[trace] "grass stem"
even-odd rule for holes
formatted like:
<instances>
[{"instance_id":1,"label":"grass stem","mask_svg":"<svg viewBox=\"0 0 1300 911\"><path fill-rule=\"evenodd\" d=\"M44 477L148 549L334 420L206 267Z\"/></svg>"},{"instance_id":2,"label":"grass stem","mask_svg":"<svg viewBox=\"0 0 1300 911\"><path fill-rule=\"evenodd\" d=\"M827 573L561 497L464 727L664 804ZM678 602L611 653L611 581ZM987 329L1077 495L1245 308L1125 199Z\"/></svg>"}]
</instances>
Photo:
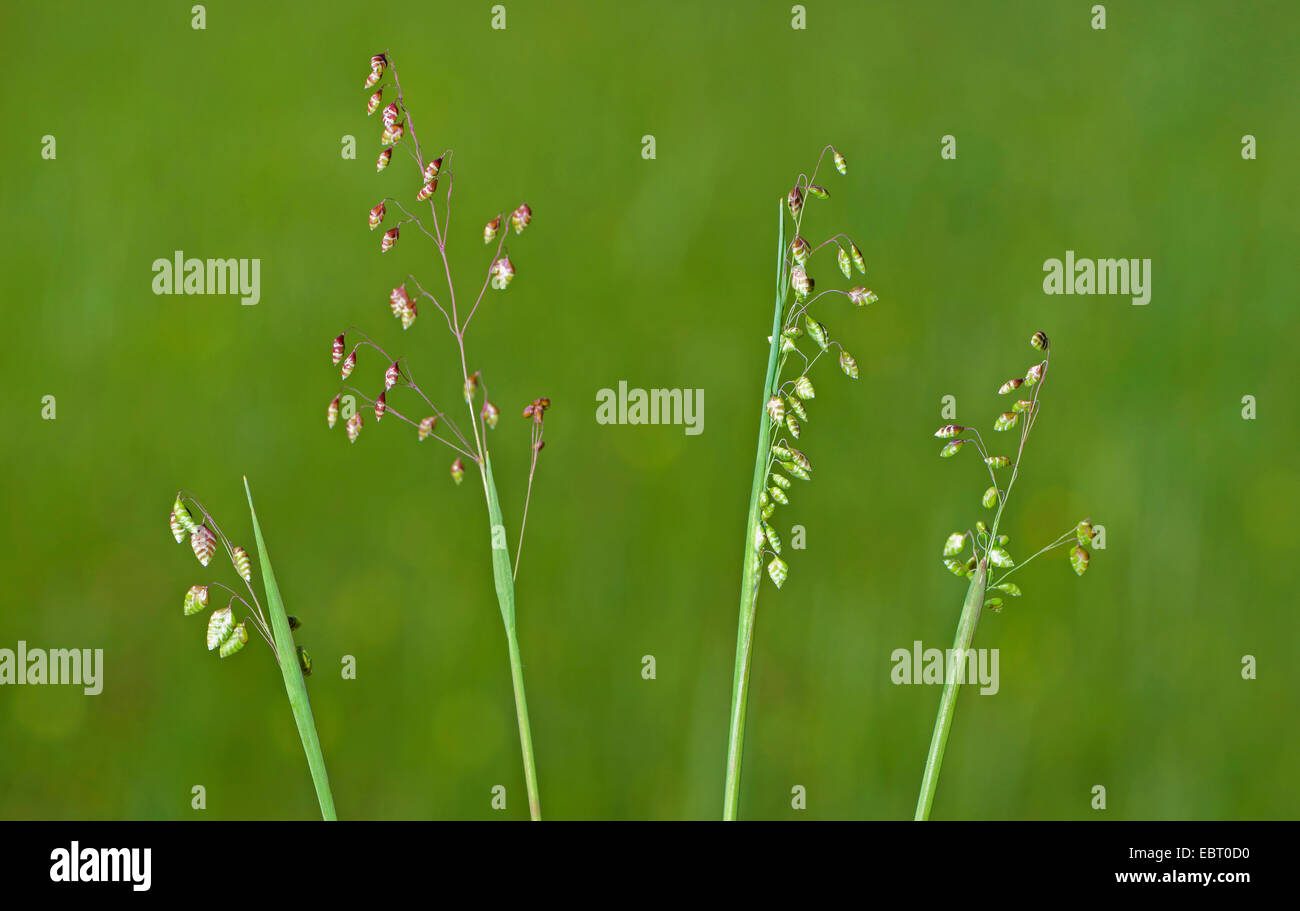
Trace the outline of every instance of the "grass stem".
<instances>
[{"instance_id":1,"label":"grass stem","mask_svg":"<svg viewBox=\"0 0 1300 911\"><path fill-rule=\"evenodd\" d=\"M737 815L745 720L757 599L761 575L761 560L757 551L756 538L760 507L760 494L765 486L770 445L770 427L766 405L774 390L778 369L786 284L784 277L785 252L783 203L778 201L779 218L776 293L771 344L762 401L759 435L747 522L737 643L733 680L723 816L724 820L735 820Z\"/></svg>"},{"instance_id":2,"label":"grass stem","mask_svg":"<svg viewBox=\"0 0 1300 911\"><path fill-rule=\"evenodd\" d=\"M529 804L530 818L535 821L541 820L539 791L523 677L522 664L516 631L514 581L509 558L498 494L492 473L490 456L485 451L482 470L490 524L494 580L508 645L512 681Z\"/></svg>"},{"instance_id":3,"label":"grass stem","mask_svg":"<svg viewBox=\"0 0 1300 911\"><path fill-rule=\"evenodd\" d=\"M966 665L965 654L971 646L984 604L988 565L985 559L978 563L970 584L960 617L952 649L952 657L948 665L940 704L924 769L922 784L914 818L918 821L928 820L936 789L945 749L954 716L957 698Z\"/></svg>"}]
</instances>

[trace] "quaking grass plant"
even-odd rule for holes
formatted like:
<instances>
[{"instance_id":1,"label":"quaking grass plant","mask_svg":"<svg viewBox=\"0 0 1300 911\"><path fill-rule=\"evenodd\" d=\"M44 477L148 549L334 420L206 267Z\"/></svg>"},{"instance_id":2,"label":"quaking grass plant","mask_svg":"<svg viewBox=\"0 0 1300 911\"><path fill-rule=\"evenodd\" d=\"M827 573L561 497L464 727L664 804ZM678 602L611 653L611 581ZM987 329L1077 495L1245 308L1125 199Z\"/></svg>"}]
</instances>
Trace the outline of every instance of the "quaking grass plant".
<instances>
[{"instance_id":1,"label":"quaking grass plant","mask_svg":"<svg viewBox=\"0 0 1300 911\"><path fill-rule=\"evenodd\" d=\"M768 578L779 590L786 580L790 569L783 557L783 542L773 523L777 507L789 504L794 480L811 481L812 463L792 442L800 439L816 392L809 375L822 356L834 352L842 372L853 380L860 376L856 360L832 335L811 309L824 297L837 294L859 308L875 302L878 297L868 288L828 289L814 294L815 282L809 273L815 254L835 248L838 268L848 282L855 272L865 273L865 260L858 246L844 233L833 234L813 247L801 234L806 203L811 199L826 200L830 194L815 182L828 152L839 175L848 173L845 158L833 146L825 146L811 175L801 173L779 207L775 300L746 533L730 720L723 817L733 821L737 815L746 710L757 602L765 562ZM786 210L791 221L789 245L786 241Z\"/></svg>"},{"instance_id":2,"label":"quaking grass plant","mask_svg":"<svg viewBox=\"0 0 1300 911\"><path fill-rule=\"evenodd\" d=\"M309 652L295 644L293 631L301 625L297 618L286 614L246 478L245 487L257 546L266 604L265 611L253 588L251 559L245 548L232 544L203 504L185 490L177 493L170 517L170 527L177 544L189 537L192 550L202 566L208 567L220 543L250 598L220 582L191 586L184 598L184 616L196 615L210 607L214 593L218 601L229 594L227 606L212 609L206 629L207 650L217 650L221 660L239 653L249 640L249 624L268 644L280 669L314 785L323 818L329 822L338 819L304 678L312 673Z\"/></svg>"},{"instance_id":3,"label":"quaking grass plant","mask_svg":"<svg viewBox=\"0 0 1300 911\"><path fill-rule=\"evenodd\" d=\"M402 214L383 234L380 252L387 252L398 242L401 226L411 225L434 244L445 280L446 294L441 302L411 274L388 295L392 313L406 331L416 322L419 303L427 300L442 315L457 350L463 383L461 392L469 414L469 434L464 433L454 418L440 408L416 381L404 356L395 358L370 337L353 326L334 338L331 357L346 381L355 369L361 347L373 348L384 362L383 387L373 398L346 384L327 406L327 421L331 429L339 421L342 396L352 394L372 407L376 423L390 415L416 429L416 441L435 440L455 453L449 472L456 485L463 483L467 460L477 466L485 495L495 589L505 630L531 819L540 819L540 798L517 632L514 581L517 572L539 454L543 448L544 415L551 405L548 398L536 398L521 411L530 424L530 467L513 569L489 451L488 432L498 427L500 412L490 399L480 371L470 371L466 345L467 331L489 288L504 292L516 273L504 244L510 229L503 225L504 213L499 213L484 225L483 241L496 246L474 302L467 310L458 300L447 250L454 176L451 148L429 158L417 135L391 53L374 54L364 88L373 91L367 102L368 115L380 109L387 92L393 98L382 110L383 126L377 172L386 170L397 147L405 148L417 166L419 181L411 186L414 204L428 204L428 216L414 214L395 196L384 197L369 212L369 226L372 231L384 224L390 204ZM389 405L387 396L396 389L405 392L428 416L412 418ZM532 211L525 202L510 212L509 225L518 236L531 222ZM355 444L364 423L361 413L346 416L346 436ZM441 216L436 196L441 182L445 190ZM360 339L345 356L350 334Z\"/></svg>"},{"instance_id":4,"label":"quaking grass plant","mask_svg":"<svg viewBox=\"0 0 1300 911\"><path fill-rule=\"evenodd\" d=\"M1079 577L1088 569L1093 529L1088 517L1018 564L1009 551L1009 536L999 533L1006 506L1020 471L1026 445L1041 410L1040 396L1050 369L1051 350L1048 336L1040 330L1031 336L1030 345L1043 353L1043 360L1029 367L1023 376L1008 380L998 389L999 395L1017 395L1010 409L1000 413L993 422L993 431L1003 433L1020 430L1014 457L991 455L977 428L953 424L941 427L934 436L946 441L938 455L950 459L969 443L979 452L992 483L981 496L981 506L993 512L991 524L977 520L974 529L952 533L944 543L943 564L952 574L970 580L959 620L925 767L914 819L928 820L958 697L978 621L984 609L1000 613L1006 598L1021 597L1022 589L1008 578L1041 555L1072 543L1068 563ZM1010 472L1004 488L999 485L997 472Z\"/></svg>"}]
</instances>

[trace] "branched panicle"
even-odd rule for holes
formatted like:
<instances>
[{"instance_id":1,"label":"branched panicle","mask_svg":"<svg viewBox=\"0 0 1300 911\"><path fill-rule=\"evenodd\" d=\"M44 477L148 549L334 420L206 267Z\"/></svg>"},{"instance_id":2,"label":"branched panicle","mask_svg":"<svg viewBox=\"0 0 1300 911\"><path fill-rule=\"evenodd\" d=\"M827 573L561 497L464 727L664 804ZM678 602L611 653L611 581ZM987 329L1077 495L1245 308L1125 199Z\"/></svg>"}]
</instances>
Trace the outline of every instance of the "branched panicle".
<instances>
[{"instance_id":1,"label":"branched panicle","mask_svg":"<svg viewBox=\"0 0 1300 911\"><path fill-rule=\"evenodd\" d=\"M1017 597L1022 593L1019 586L1006 580L1016 569L1042 554L1067 544L1073 544L1069 557L1071 567L1081 576L1087 568L1092 541L1092 525L1087 518L1018 564L1009 551L1009 536L999 532L1006 505L1019 474L1028 440L1041 412L1040 396L1049 370L1051 351L1048 335L1039 330L1030 337L1031 346L1042 353L1042 360L1031 365L1022 376L1009 379L998 388L998 394L1012 398L1010 406L995 416L991 428L998 433L1019 432L1013 456L991 454L978 430L973 427L951 424L938 428L935 437L946 442L939 452L941 458L952 457L968 444L978 451L987 469L990 486L982 493L980 501L984 509L994 511L991 524L978 520L973 529L948 535L943 550L943 566L956 577L973 578L980 564L1005 571L988 579L988 590L1003 593L986 598L984 606L993 611L1001 611L1004 596ZM999 471L1007 472L1005 482L999 482Z\"/></svg>"},{"instance_id":2,"label":"branched panicle","mask_svg":"<svg viewBox=\"0 0 1300 911\"><path fill-rule=\"evenodd\" d=\"M183 599L184 615L188 617L214 606L206 631L206 644L209 651L216 650L221 658L229 657L239 652L248 641L248 625L260 633L279 660L272 631L252 584L252 566L248 552L241 546L233 545L200 501L185 491L178 491L169 518L170 529L176 543L182 543L189 536L192 551L202 566L208 567L220 544L248 594L247 599L233 588L218 582L190 586ZM218 608L213 605L213 589L219 589L218 599L228 595L227 604ZM244 617L236 622L237 612L246 612Z\"/></svg>"},{"instance_id":3,"label":"branched panicle","mask_svg":"<svg viewBox=\"0 0 1300 911\"><path fill-rule=\"evenodd\" d=\"M803 235L803 222L811 199L828 200L829 191L814 182L828 152L841 176L847 173L847 161L833 146L824 147L812 175L800 174L786 196L786 206L792 225L792 238L782 255L782 285L793 291L793 300L785 302L780 317L781 333L778 340L768 339L769 344L780 344L774 387L764 407L769 421L767 471L759 498L760 518L754 533L754 558L750 570L758 574L765 559L770 580L780 589L790 571L782 555L782 540L772 523L777 507L790 504L792 479L811 481L811 464L792 442L802 438L817 393L809 375L822 356L833 352L843 373L853 380L859 377L858 361L834 337L820 317L824 304L818 304L827 295L839 295L858 308L877 302L877 295L864 286L818 290L811 273L820 251L834 249L837 268L847 282L866 271L865 258L857 244L846 234L836 233L813 245Z\"/></svg>"},{"instance_id":4,"label":"branched panicle","mask_svg":"<svg viewBox=\"0 0 1300 911\"><path fill-rule=\"evenodd\" d=\"M741 762L757 602L765 560L769 579L780 589L791 571L782 555L784 544L774 522L777 507L789 504L799 482L811 482L813 464L796 446L809 422L817 393L811 375L821 356L834 351L841 371L851 379L859 379L858 361L834 338L823 318L823 297L838 295L860 308L877 301L876 295L865 286L817 291L812 272L835 249L836 266L847 282L866 271L865 259L857 244L844 233L836 233L814 245L803 236L804 217L811 200L826 200L830 193L815 181L828 152L839 175L848 173L844 156L832 146L824 147L811 175L800 174L791 189L779 200L775 295L762 407L746 528L724 791L723 819L737 819Z\"/></svg>"},{"instance_id":5,"label":"branched panicle","mask_svg":"<svg viewBox=\"0 0 1300 911\"><path fill-rule=\"evenodd\" d=\"M447 252L454 178L454 150L448 149L429 157L418 136L391 53L374 54L364 88L371 93L366 104L368 116L381 111L380 155L376 171L386 171L396 149L406 150L416 166L418 179L412 183L410 208L400 196L386 196L367 212L370 231L386 225L392 207L398 215L381 237L381 253L392 249L402 237L402 227L410 226L433 244L441 262L445 295L441 300L413 275L408 275L388 293L390 310L405 331L415 325L422 303L432 306L442 315L459 353L471 428L469 434L417 383L403 357L394 358L367 334L351 328L333 339L330 355L345 381L352 375L364 347L377 350L385 367L383 390L371 397L347 385L328 403L327 422L332 429L339 420L342 392L351 392L372 408L376 423L388 414L415 428L417 442L432 438L455 452L450 476L458 483L463 479L465 459L482 466L488 451L487 431L497 427L500 410L489 399L479 371L470 372L465 342L468 328L488 289L506 290L517 272L505 244L511 230L519 236L532 221L532 209L523 202L508 213L498 213L484 225L484 243L496 243L478 294L468 310L458 301ZM356 443L367 420L359 412L345 416L349 440ZM411 414L393 407L388 394L396 387L415 400ZM535 439L532 455L534 471L538 450ZM420 204L428 204L428 213L419 215ZM349 351L348 335L356 339ZM417 416L423 408L432 413Z\"/></svg>"},{"instance_id":6,"label":"branched panicle","mask_svg":"<svg viewBox=\"0 0 1300 911\"><path fill-rule=\"evenodd\" d=\"M458 298L448 252L455 168L452 148L431 154L422 144L391 53L374 54L365 84L368 116L383 110L377 173L387 170L396 151L407 153L415 164L417 177L400 196L385 196L367 212L370 231L387 226L379 247L382 253L391 250L404 236L423 235L435 248L441 276L431 290L412 273L401 278L388 294L389 309L405 331L415 324L422 306L436 309L455 343L461 374L461 392L468 414L467 430L418 383L405 356L393 356L371 337L353 327L333 338L330 355L345 382L353 374L363 347L377 352L383 371L383 388L371 395L346 384L327 406L327 424L332 428L345 416L348 439L355 444L367 419L359 412L343 415L345 392L371 407L376 424L389 415L413 427L417 443L431 438L453 451L449 474L456 486L464 481L467 461L475 464L481 477L492 537L493 575L509 648L531 818L540 818L539 796L516 631L514 588L537 465L543 446L544 415L551 405L548 398L536 398L522 412L530 420L529 473L513 569L504 540L504 528L487 436L500 425L501 410L492 400L480 369L471 370L466 344L467 332L489 290L506 291L517 274L505 242L510 235L520 236L531 223L533 212L526 202L496 213L486 222L481 236L492 252L472 304ZM349 335L355 339L349 351Z\"/></svg>"}]
</instances>

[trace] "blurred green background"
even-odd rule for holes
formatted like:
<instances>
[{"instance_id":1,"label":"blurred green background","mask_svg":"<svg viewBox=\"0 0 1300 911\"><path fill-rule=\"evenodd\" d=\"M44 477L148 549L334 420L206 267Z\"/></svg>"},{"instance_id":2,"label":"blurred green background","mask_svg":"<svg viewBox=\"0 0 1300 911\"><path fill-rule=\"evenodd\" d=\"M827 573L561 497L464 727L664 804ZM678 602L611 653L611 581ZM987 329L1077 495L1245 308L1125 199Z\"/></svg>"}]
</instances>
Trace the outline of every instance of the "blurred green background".
<instances>
[{"instance_id":1,"label":"blurred green background","mask_svg":"<svg viewBox=\"0 0 1300 911\"><path fill-rule=\"evenodd\" d=\"M323 420L338 379L326 356L331 336L355 323L409 357L418 377L451 409L460 393L453 345L432 308L405 334L388 313L387 292L408 271L441 288L433 248L412 230L384 257L364 215L379 197L418 189L405 152L376 176L378 120L363 112L368 55L391 47L424 144L457 150L451 250L464 289L482 281L482 222L526 199L535 223L509 247L519 275L505 294L490 293L467 343L504 415L491 441L512 543L523 500L528 434L517 410L539 394L553 399L518 582L519 623L545 814L553 818L716 818L720 810L745 513L771 309L775 201L831 141L850 161L804 223L812 240L843 229L862 246L879 303L864 311L828 299L819 314L862 365L856 385L825 363L803 444L817 471L782 517L809 530L784 591L763 584L740 812L750 818L898 818L911 816L940 689L889 683L893 649L950 644L965 587L939 565L945 535L975 522L986 477L974 458L936 459L941 396L957 396L958 420L988 427L999 408L996 386L1034 361L1026 339L1040 327L1054 339L1053 377L1005 527L1019 556L1088 515L1108 529L1108 547L1077 580L1061 552L1019 574L1025 597L982 621L976 645L1000 648L1001 692L963 693L935 805L935 818L1296 818L1297 689L1294 524L1299 502L1294 296L1297 23L1294 4L1109 3L1107 30L1091 29L1089 3L808 2L807 30L792 30L790 3L507 2L507 29L490 29L491 3L209 3L199 32L186 2L4 4L0 31L10 76L2 97L4 369L9 409L3 448L0 646L104 648L104 693L92 699L73 687L0 687L0 818L311 818L318 812L277 669L258 640L232 661L203 650L203 620L180 615L189 584L236 580L228 565L202 570L165 527L176 488L195 490L233 538L252 546L240 476L250 477L282 590L317 667L309 688L342 818L524 818L528 812L479 483L450 484L447 453L396 422L369 423L355 447ZM247 308L230 296L154 296L150 263L180 248L188 256L261 258L262 302ZM1042 262L1065 253L1153 259L1153 300L1043 295ZM595 423L595 391L618 385L704 389L705 431ZM377 390L382 363L364 352L355 379ZM813 270L824 287L840 283L828 258ZM358 679L340 679L340 656L356 656ZM940 160L942 135L957 137L958 159ZM1095 784L1109 791L1105 814L1089 808ZM509 790L504 814L488 807L496 784ZM1258 137L1258 160L1241 159L1245 133ZM57 420L41 420L42 396L57 396ZM207 811L190 809L192 786L207 788ZM807 788L807 811L790 809L792 786ZM1240 678L1245 654L1258 658L1258 680ZM1245 394L1258 397L1258 419L1240 417ZM41 136L56 137L57 159L41 159ZM357 136L356 160L339 155L344 134ZM656 657L657 679L641 679L642 656ZM643 135L656 136L657 158L641 158Z\"/></svg>"}]
</instances>

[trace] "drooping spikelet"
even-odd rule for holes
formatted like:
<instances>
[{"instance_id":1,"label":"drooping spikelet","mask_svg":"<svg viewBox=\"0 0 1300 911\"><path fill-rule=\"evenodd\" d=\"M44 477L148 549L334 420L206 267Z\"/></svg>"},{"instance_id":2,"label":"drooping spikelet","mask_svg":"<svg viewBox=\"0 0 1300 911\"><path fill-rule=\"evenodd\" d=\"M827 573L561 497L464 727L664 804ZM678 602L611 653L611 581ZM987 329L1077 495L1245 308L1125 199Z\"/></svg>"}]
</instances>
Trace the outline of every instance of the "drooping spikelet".
<instances>
[{"instance_id":1,"label":"drooping spikelet","mask_svg":"<svg viewBox=\"0 0 1300 911\"><path fill-rule=\"evenodd\" d=\"M341 393L332 399L327 409L327 421L328 427L332 429L336 425L340 412L340 407Z\"/></svg>"},{"instance_id":2,"label":"drooping spikelet","mask_svg":"<svg viewBox=\"0 0 1300 911\"><path fill-rule=\"evenodd\" d=\"M795 393L800 399L807 400L811 400L815 398L815 390L810 380L806 375L802 375L795 381L794 388Z\"/></svg>"},{"instance_id":3,"label":"drooping spikelet","mask_svg":"<svg viewBox=\"0 0 1300 911\"><path fill-rule=\"evenodd\" d=\"M855 359L848 351L841 349L839 361L841 369L846 375L853 379L859 379L859 371L857 363Z\"/></svg>"},{"instance_id":4,"label":"drooping spikelet","mask_svg":"<svg viewBox=\"0 0 1300 911\"><path fill-rule=\"evenodd\" d=\"M778 589L782 587L788 576L788 565L779 557L774 556L767 566L769 576Z\"/></svg>"},{"instance_id":5,"label":"drooping spikelet","mask_svg":"<svg viewBox=\"0 0 1300 911\"><path fill-rule=\"evenodd\" d=\"M802 266L796 265L791 271L791 284L796 294L796 298L801 300L808 297L811 293L815 284L814 280L810 277Z\"/></svg>"},{"instance_id":6,"label":"drooping spikelet","mask_svg":"<svg viewBox=\"0 0 1300 911\"><path fill-rule=\"evenodd\" d=\"M494 289L503 290L509 285L516 273L507 253L503 255L494 262L491 268L491 285Z\"/></svg>"},{"instance_id":7,"label":"drooping spikelet","mask_svg":"<svg viewBox=\"0 0 1300 911\"><path fill-rule=\"evenodd\" d=\"M457 457L453 462L450 469L450 476L457 485L461 484L465 476L464 464L461 458Z\"/></svg>"},{"instance_id":8,"label":"drooping spikelet","mask_svg":"<svg viewBox=\"0 0 1300 911\"><path fill-rule=\"evenodd\" d=\"M1031 337L1030 342L1031 346L1040 350L1046 350L1049 345L1049 341L1047 335L1040 330L1035 332Z\"/></svg>"},{"instance_id":9,"label":"drooping spikelet","mask_svg":"<svg viewBox=\"0 0 1300 911\"><path fill-rule=\"evenodd\" d=\"M430 198L436 192L437 186L437 180L435 178L423 184L417 195L417 201L424 201Z\"/></svg>"},{"instance_id":10,"label":"drooping spikelet","mask_svg":"<svg viewBox=\"0 0 1300 911\"><path fill-rule=\"evenodd\" d=\"M392 249L399 237L400 232L398 226L394 227L386 231L381 241L381 252L386 252Z\"/></svg>"},{"instance_id":11,"label":"drooping spikelet","mask_svg":"<svg viewBox=\"0 0 1300 911\"><path fill-rule=\"evenodd\" d=\"M399 108L395 101L385 107L382 113L382 119L385 126L390 127L397 123L399 115Z\"/></svg>"},{"instance_id":12,"label":"drooping spikelet","mask_svg":"<svg viewBox=\"0 0 1300 911\"><path fill-rule=\"evenodd\" d=\"M793 218L798 219L803 206L803 194L800 188L797 186L791 189L787 197L787 204Z\"/></svg>"},{"instance_id":13,"label":"drooping spikelet","mask_svg":"<svg viewBox=\"0 0 1300 911\"><path fill-rule=\"evenodd\" d=\"M377 159L376 168L377 172L384 170L391 161L392 151L392 147L386 147L381 152Z\"/></svg>"},{"instance_id":14,"label":"drooping spikelet","mask_svg":"<svg viewBox=\"0 0 1300 911\"><path fill-rule=\"evenodd\" d=\"M187 533L193 533L197 527L188 510L183 503L181 497L178 495L173 505L172 512L176 520Z\"/></svg>"},{"instance_id":15,"label":"drooping spikelet","mask_svg":"<svg viewBox=\"0 0 1300 911\"><path fill-rule=\"evenodd\" d=\"M367 104L367 116L372 115L378 107L382 100L382 88L369 97Z\"/></svg>"},{"instance_id":16,"label":"drooping spikelet","mask_svg":"<svg viewBox=\"0 0 1300 911\"><path fill-rule=\"evenodd\" d=\"M485 399L484 403L481 410L481 418L486 427L490 429L494 429L498 426L499 420L499 411L495 405Z\"/></svg>"},{"instance_id":17,"label":"drooping spikelet","mask_svg":"<svg viewBox=\"0 0 1300 911\"><path fill-rule=\"evenodd\" d=\"M423 179L425 183L433 182L439 173L443 158L440 157L426 164L423 174Z\"/></svg>"},{"instance_id":18,"label":"drooping spikelet","mask_svg":"<svg viewBox=\"0 0 1300 911\"><path fill-rule=\"evenodd\" d=\"M381 224L386 214L386 208L385 203L381 202L369 211L368 221L370 230L373 230Z\"/></svg>"},{"instance_id":19,"label":"drooping spikelet","mask_svg":"<svg viewBox=\"0 0 1300 911\"><path fill-rule=\"evenodd\" d=\"M778 424L784 420L785 414L785 405L780 396L774 395L768 401L766 407L767 412L773 423Z\"/></svg>"},{"instance_id":20,"label":"drooping spikelet","mask_svg":"<svg viewBox=\"0 0 1300 911\"><path fill-rule=\"evenodd\" d=\"M418 426L418 440L422 441L432 434L438 420L437 416L430 416L421 420Z\"/></svg>"},{"instance_id":21,"label":"drooping spikelet","mask_svg":"<svg viewBox=\"0 0 1300 911\"><path fill-rule=\"evenodd\" d=\"M498 215L485 225L483 235L485 244L495 240L498 234L502 219L501 215Z\"/></svg>"},{"instance_id":22,"label":"drooping spikelet","mask_svg":"<svg viewBox=\"0 0 1300 911\"><path fill-rule=\"evenodd\" d=\"M400 367L398 362L394 362L385 370L384 381L385 391L396 385L401 375Z\"/></svg>"},{"instance_id":23,"label":"drooping spikelet","mask_svg":"<svg viewBox=\"0 0 1300 911\"><path fill-rule=\"evenodd\" d=\"M859 286L853 288L848 292L851 302L860 307L874 303L878 300L878 296L868 288Z\"/></svg>"},{"instance_id":24,"label":"drooping spikelet","mask_svg":"<svg viewBox=\"0 0 1300 911\"><path fill-rule=\"evenodd\" d=\"M231 605L214 611L210 618L206 634L206 644L209 651L216 649L228 639L234 627L234 620Z\"/></svg>"},{"instance_id":25,"label":"drooping spikelet","mask_svg":"<svg viewBox=\"0 0 1300 911\"><path fill-rule=\"evenodd\" d=\"M529 224L531 220L531 209L525 202L515 209L511 214L510 218L511 224L516 234L520 234Z\"/></svg>"},{"instance_id":26,"label":"drooping spikelet","mask_svg":"<svg viewBox=\"0 0 1300 911\"><path fill-rule=\"evenodd\" d=\"M847 252L839 246L837 255L839 268L846 279L852 278L852 262Z\"/></svg>"},{"instance_id":27,"label":"drooping spikelet","mask_svg":"<svg viewBox=\"0 0 1300 911\"><path fill-rule=\"evenodd\" d=\"M217 546L216 538L205 524L197 527L191 535L191 546L196 557L203 566L208 566Z\"/></svg>"},{"instance_id":28,"label":"drooping spikelet","mask_svg":"<svg viewBox=\"0 0 1300 911\"><path fill-rule=\"evenodd\" d=\"M1082 547L1077 545L1070 551L1070 564L1077 576L1081 576L1085 573L1088 567L1090 557L1088 552Z\"/></svg>"},{"instance_id":29,"label":"drooping spikelet","mask_svg":"<svg viewBox=\"0 0 1300 911\"><path fill-rule=\"evenodd\" d=\"M174 511L169 517L170 529L176 542L179 543L184 540L186 533L185 529L181 525Z\"/></svg>"},{"instance_id":30,"label":"drooping spikelet","mask_svg":"<svg viewBox=\"0 0 1300 911\"><path fill-rule=\"evenodd\" d=\"M386 392L379 395L375 402L374 410L376 422L379 422L382 418L386 411Z\"/></svg>"},{"instance_id":31,"label":"drooping spikelet","mask_svg":"<svg viewBox=\"0 0 1300 911\"><path fill-rule=\"evenodd\" d=\"M865 274L865 260L861 251L854 242L850 241L849 243L852 260L859 273Z\"/></svg>"},{"instance_id":32,"label":"drooping spikelet","mask_svg":"<svg viewBox=\"0 0 1300 911\"><path fill-rule=\"evenodd\" d=\"M246 621L243 621L233 629L225 641L221 643L219 650L219 657L224 658L232 656L241 650L248 641L248 634L246 628Z\"/></svg>"},{"instance_id":33,"label":"drooping spikelet","mask_svg":"<svg viewBox=\"0 0 1300 911\"><path fill-rule=\"evenodd\" d=\"M184 616L190 616L203 610L208 606L209 600L208 586L193 585L187 592L184 598Z\"/></svg>"},{"instance_id":34,"label":"drooping spikelet","mask_svg":"<svg viewBox=\"0 0 1300 911\"><path fill-rule=\"evenodd\" d=\"M839 174L843 175L847 175L847 162L843 155L838 151L834 149L833 154L834 165Z\"/></svg>"},{"instance_id":35,"label":"drooping spikelet","mask_svg":"<svg viewBox=\"0 0 1300 911\"><path fill-rule=\"evenodd\" d=\"M363 426L363 421L360 413L355 413L346 421L346 431L350 443L355 443Z\"/></svg>"},{"instance_id":36,"label":"drooping spikelet","mask_svg":"<svg viewBox=\"0 0 1300 911\"><path fill-rule=\"evenodd\" d=\"M240 546L233 547L233 563L239 575L247 582L251 583L251 565L249 556L245 550Z\"/></svg>"},{"instance_id":37,"label":"drooping spikelet","mask_svg":"<svg viewBox=\"0 0 1300 911\"><path fill-rule=\"evenodd\" d=\"M342 358L345 348L345 334L341 333L333 339L331 355L332 357L332 364L337 366Z\"/></svg>"},{"instance_id":38,"label":"drooping spikelet","mask_svg":"<svg viewBox=\"0 0 1300 911\"><path fill-rule=\"evenodd\" d=\"M346 380L349 377L356 365L357 361L357 350L355 347L347 356L344 360L341 367L341 377Z\"/></svg>"},{"instance_id":39,"label":"drooping spikelet","mask_svg":"<svg viewBox=\"0 0 1300 911\"><path fill-rule=\"evenodd\" d=\"M800 236L796 234L790 245L790 252L791 258L795 264L803 265L810 255L811 249L808 243Z\"/></svg>"}]
</instances>

